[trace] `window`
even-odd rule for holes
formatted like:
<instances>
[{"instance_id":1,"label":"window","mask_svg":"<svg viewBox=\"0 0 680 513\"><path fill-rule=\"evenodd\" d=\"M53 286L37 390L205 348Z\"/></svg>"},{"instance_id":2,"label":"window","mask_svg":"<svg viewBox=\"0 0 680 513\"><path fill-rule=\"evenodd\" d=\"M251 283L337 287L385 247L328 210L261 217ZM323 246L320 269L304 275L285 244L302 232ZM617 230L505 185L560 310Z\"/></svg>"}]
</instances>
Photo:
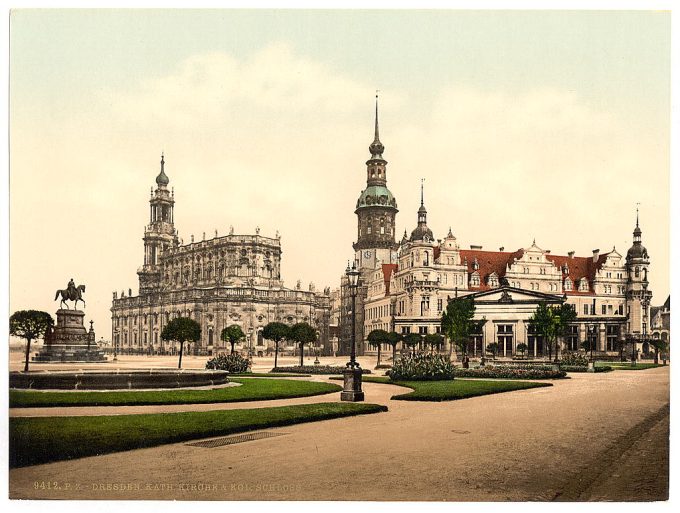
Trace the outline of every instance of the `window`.
<instances>
[{"instance_id":1,"label":"window","mask_svg":"<svg viewBox=\"0 0 680 513\"><path fill-rule=\"evenodd\" d=\"M589 311L589 306L588 304L584 304L583 313L584 315L588 315Z\"/></svg>"},{"instance_id":2,"label":"window","mask_svg":"<svg viewBox=\"0 0 680 513\"><path fill-rule=\"evenodd\" d=\"M372 233L372 229L370 225L367 228L367 234L371 235L370 234Z\"/></svg>"},{"instance_id":3,"label":"window","mask_svg":"<svg viewBox=\"0 0 680 513\"><path fill-rule=\"evenodd\" d=\"M601 305L601 311L602 315L606 315L606 305L602 304L604 305Z\"/></svg>"},{"instance_id":4,"label":"window","mask_svg":"<svg viewBox=\"0 0 680 513\"><path fill-rule=\"evenodd\" d=\"M472 274L470 282L470 285L474 287L479 287L480 283L480 279L479 274L475 272L475 273Z\"/></svg>"},{"instance_id":5,"label":"window","mask_svg":"<svg viewBox=\"0 0 680 513\"><path fill-rule=\"evenodd\" d=\"M578 351L578 326L574 325L570 325L567 330L567 334L565 338L566 347L568 351Z\"/></svg>"},{"instance_id":6,"label":"window","mask_svg":"<svg viewBox=\"0 0 680 513\"><path fill-rule=\"evenodd\" d=\"M497 329L498 339L498 351L504 355L504 356L511 355L513 350L513 324L499 324Z\"/></svg>"},{"instance_id":7,"label":"window","mask_svg":"<svg viewBox=\"0 0 680 513\"><path fill-rule=\"evenodd\" d=\"M606 330L606 337L607 351L612 351L612 352L617 350L617 342L619 338L619 325L607 325Z\"/></svg>"},{"instance_id":8,"label":"window","mask_svg":"<svg viewBox=\"0 0 680 513\"><path fill-rule=\"evenodd\" d=\"M438 312L442 312L443 308L443 299L438 299L437 302L437 308Z\"/></svg>"},{"instance_id":9,"label":"window","mask_svg":"<svg viewBox=\"0 0 680 513\"><path fill-rule=\"evenodd\" d=\"M419 334L422 335L427 335L428 333L428 327L426 326L419 326Z\"/></svg>"}]
</instances>

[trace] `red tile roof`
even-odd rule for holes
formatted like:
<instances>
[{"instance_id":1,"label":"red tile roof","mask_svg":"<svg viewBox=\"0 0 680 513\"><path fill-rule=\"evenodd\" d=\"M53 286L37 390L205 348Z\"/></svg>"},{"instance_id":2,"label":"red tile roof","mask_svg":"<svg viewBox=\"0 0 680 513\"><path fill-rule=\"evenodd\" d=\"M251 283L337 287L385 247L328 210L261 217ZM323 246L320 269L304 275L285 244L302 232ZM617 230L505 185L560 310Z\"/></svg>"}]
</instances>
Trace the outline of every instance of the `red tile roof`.
<instances>
[{"instance_id":1,"label":"red tile roof","mask_svg":"<svg viewBox=\"0 0 680 513\"><path fill-rule=\"evenodd\" d=\"M479 265L480 287L469 287L475 290L486 290L491 289L488 284L488 279L489 275L495 272L499 279L505 275L507 265L513 263L516 258L520 258L524 251L520 249L514 252L502 252L475 250L460 250L461 263L467 259L467 266L469 275L474 272L473 265L475 257Z\"/></svg>"},{"instance_id":2,"label":"red tile roof","mask_svg":"<svg viewBox=\"0 0 680 513\"><path fill-rule=\"evenodd\" d=\"M390 292L390 280L393 273L397 270L398 266L397 264L382 264L382 270L384 278L385 288L385 293L387 296Z\"/></svg>"},{"instance_id":3,"label":"red tile roof","mask_svg":"<svg viewBox=\"0 0 680 513\"><path fill-rule=\"evenodd\" d=\"M488 283L489 276L495 272L499 279L505 276L508 265L512 265L515 259L521 258L523 254L523 248L513 252L507 252L472 250L460 250L461 261L467 260L467 269L469 274L474 273L473 264L476 257L479 266L478 271L480 278L480 285L471 289L480 291L492 289ZM561 270L565 263L568 267L568 274L563 274L563 280L568 276L572 281L574 289L577 289L579 280L584 277L588 278L589 288L588 292L575 290L565 292L569 295L592 295L594 292L592 288L596 271L602 267L609 253L600 254L595 263L592 257L573 257L548 254L545 257Z\"/></svg>"}]
</instances>

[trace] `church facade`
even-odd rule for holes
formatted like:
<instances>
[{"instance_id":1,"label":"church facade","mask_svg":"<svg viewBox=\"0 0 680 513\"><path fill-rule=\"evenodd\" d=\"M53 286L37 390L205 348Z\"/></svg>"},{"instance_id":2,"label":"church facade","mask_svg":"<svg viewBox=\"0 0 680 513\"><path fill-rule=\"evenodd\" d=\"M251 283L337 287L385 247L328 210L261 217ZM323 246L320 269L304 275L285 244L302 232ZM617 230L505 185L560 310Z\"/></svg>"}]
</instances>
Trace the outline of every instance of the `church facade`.
<instances>
[{"instance_id":1,"label":"church facade","mask_svg":"<svg viewBox=\"0 0 680 513\"><path fill-rule=\"evenodd\" d=\"M294 289L285 288L280 274L281 254L281 240L278 232L274 238L259 235L259 227L252 235L229 234L201 240L182 244L174 223L174 192L168 189L169 180L164 170L165 161L162 156L160 173L156 179L157 186L150 199L150 216L144 232L144 262L137 272L139 280L139 295L113 292L112 317L112 341L117 350L139 353L174 353L179 345L162 341L160 335L165 325L173 318L189 317L201 324L201 340L186 352L209 354L225 350L229 345L219 340L222 329L233 324L239 325L247 338L237 347L260 355L272 351L273 344L263 338L262 331L267 323L275 321L287 323L309 322L318 332L317 349L325 349L329 340L330 290L316 291L313 283L304 291L299 281ZM279 349L293 352L293 345Z\"/></svg>"},{"instance_id":2,"label":"church facade","mask_svg":"<svg viewBox=\"0 0 680 513\"><path fill-rule=\"evenodd\" d=\"M367 185L360 195L355 212L358 222L357 242L353 244L356 262L361 272L361 283L357 296L357 329L358 355L374 350L366 343L367 334L375 329L425 335L440 332L442 315L450 298L469 296L475 300L475 319L485 320L482 330L471 338L470 350L473 355L482 356L488 344L497 343L499 354L508 358L520 353L518 345L530 356L539 357L547 355L547 347L528 321L540 302L556 305L566 302L574 307L577 317L563 343L562 350L579 351L587 340L598 354L617 354L622 343L633 344L636 349L642 349L645 338L651 333L649 307L652 295L648 287L649 256L642 243L639 219L633 231L634 243L624 256L613 247L608 253L595 250L589 256L556 255L534 243L514 251L489 251L474 245L464 250L450 229L445 237L437 239L428 226L423 187L415 226L410 235L405 231L400 243L395 240L396 200L387 188L386 163L383 157L384 147L378 136L378 116L376 103L375 139L369 148L371 156L367 163ZM345 299L341 308L340 327L341 345L349 346L351 304ZM340 288L343 299L349 297L344 277Z\"/></svg>"}]
</instances>

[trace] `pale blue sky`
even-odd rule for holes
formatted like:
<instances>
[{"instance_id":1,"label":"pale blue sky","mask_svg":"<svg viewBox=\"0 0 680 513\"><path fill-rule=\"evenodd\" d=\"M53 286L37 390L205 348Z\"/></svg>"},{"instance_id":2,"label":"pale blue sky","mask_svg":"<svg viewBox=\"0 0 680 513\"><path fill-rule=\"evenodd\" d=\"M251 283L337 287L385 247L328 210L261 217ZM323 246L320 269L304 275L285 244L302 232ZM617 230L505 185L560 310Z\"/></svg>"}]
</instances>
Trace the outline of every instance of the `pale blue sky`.
<instances>
[{"instance_id":1,"label":"pale blue sky","mask_svg":"<svg viewBox=\"0 0 680 513\"><path fill-rule=\"evenodd\" d=\"M125 88L142 78L162 76L188 56L221 50L244 58L272 42L286 41L303 54L324 62L343 73L366 78L385 91L404 87L427 102L438 88L454 85L515 91L547 86L567 89L608 108L666 116L668 112L670 40L670 14L661 12L613 11L347 11L156 10L128 11L109 10L13 11L11 39L12 85L19 97L38 95L46 100L60 101L103 86Z\"/></svg>"}]
</instances>

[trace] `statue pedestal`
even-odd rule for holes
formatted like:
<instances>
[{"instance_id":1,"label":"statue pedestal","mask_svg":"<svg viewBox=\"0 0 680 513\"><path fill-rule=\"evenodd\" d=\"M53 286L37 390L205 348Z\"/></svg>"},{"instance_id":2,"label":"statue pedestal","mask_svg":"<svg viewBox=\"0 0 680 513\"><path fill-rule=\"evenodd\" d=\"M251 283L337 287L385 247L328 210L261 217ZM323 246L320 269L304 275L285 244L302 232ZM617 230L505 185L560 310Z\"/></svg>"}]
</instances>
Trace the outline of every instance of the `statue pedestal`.
<instances>
[{"instance_id":1,"label":"statue pedestal","mask_svg":"<svg viewBox=\"0 0 680 513\"><path fill-rule=\"evenodd\" d=\"M83 324L85 313L79 310L61 309L56 312L57 322L53 332L47 336L43 349L32 358L32 362L41 363L74 362L80 363L87 362L103 362L107 361L103 351L99 349L94 339L94 333L88 333Z\"/></svg>"}]
</instances>

